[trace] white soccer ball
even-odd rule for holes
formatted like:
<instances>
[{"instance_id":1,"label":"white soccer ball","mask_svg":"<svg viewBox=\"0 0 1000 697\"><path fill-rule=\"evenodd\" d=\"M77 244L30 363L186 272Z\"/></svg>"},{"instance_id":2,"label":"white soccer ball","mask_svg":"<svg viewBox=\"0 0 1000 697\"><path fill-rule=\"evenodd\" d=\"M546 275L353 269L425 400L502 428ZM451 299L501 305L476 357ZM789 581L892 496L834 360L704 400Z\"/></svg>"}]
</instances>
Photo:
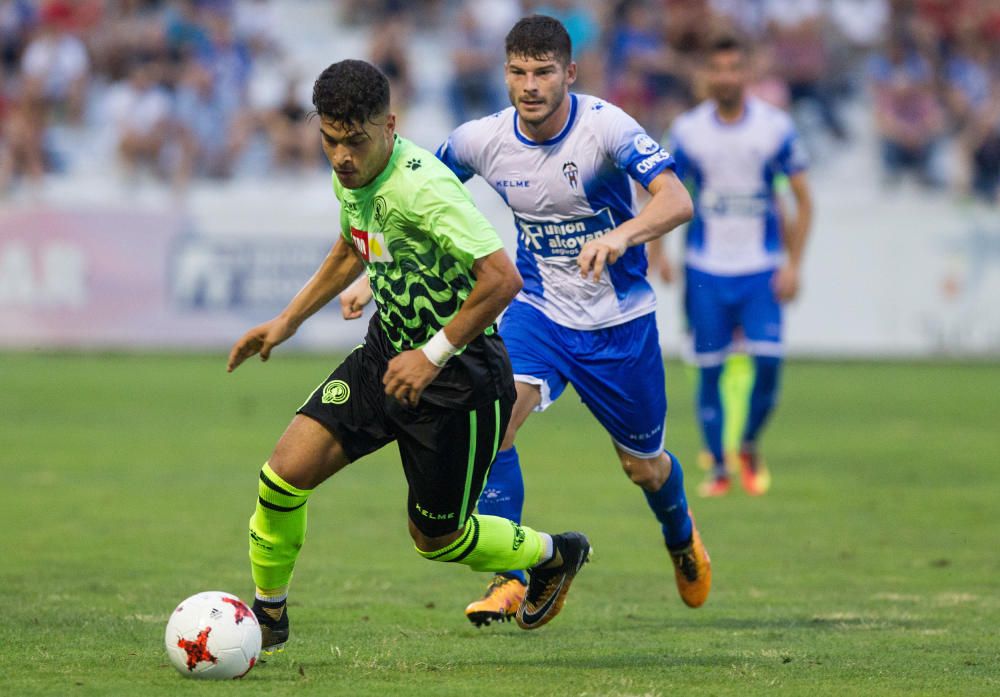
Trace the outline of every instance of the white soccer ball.
<instances>
[{"instance_id":1,"label":"white soccer ball","mask_svg":"<svg viewBox=\"0 0 1000 697\"><path fill-rule=\"evenodd\" d=\"M167 624L165 636L166 651L172 664L185 677L204 679L233 679L243 677L257 662L261 649L261 632L257 619L249 607L236 596L224 592L210 591L196 594L182 601L173 612Z\"/></svg>"}]
</instances>

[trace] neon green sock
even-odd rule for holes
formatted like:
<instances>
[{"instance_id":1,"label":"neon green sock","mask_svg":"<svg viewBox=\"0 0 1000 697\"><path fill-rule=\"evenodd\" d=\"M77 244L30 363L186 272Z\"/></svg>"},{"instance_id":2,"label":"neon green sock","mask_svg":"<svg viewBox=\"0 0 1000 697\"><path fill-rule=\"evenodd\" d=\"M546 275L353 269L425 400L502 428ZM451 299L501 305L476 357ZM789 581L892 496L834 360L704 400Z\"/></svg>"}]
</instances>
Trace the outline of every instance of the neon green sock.
<instances>
[{"instance_id":1,"label":"neon green sock","mask_svg":"<svg viewBox=\"0 0 1000 697\"><path fill-rule=\"evenodd\" d=\"M527 569L539 563L544 547L541 535L532 529L501 517L484 515L471 515L467 521L462 536L444 549L428 552L417 549L418 553L429 560L460 563L470 567L474 570L498 572Z\"/></svg>"},{"instance_id":2,"label":"neon green sock","mask_svg":"<svg viewBox=\"0 0 1000 697\"><path fill-rule=\"evenodd\" d=\"M286 592L291 579L295 562L305 537L307 521L307 500L312 491L299 489L287 483L265 463L261 471L258 491L259 495L256 509L249 522L249 552L253 579L259 592L266 596L277 596Z\"/></svg>"},{"instance_id":3,"label":"neon green sock","mask_svg":"<svg viewBox=\"0 0 1000 697\"><path fill-rule=\"evenodd\" d=\"M725 453L739 453L749 413L749 402L754 380L754 366L751 357L738 352L727 357L720 381L720 389L724 415L723 434L723 444Z\"/></svg>"}]
</instances>

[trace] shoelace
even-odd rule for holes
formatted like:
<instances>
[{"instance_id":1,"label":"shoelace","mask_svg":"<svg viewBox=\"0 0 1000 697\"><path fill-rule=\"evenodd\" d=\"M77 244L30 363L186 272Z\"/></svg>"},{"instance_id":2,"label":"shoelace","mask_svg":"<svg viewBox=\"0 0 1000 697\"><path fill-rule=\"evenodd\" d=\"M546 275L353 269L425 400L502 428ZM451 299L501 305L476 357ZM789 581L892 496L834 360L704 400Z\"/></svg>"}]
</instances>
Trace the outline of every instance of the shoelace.
<instances>
[{"instance_id":1,"label":"shoelace","mask_svg":"<svg viewBox=\"0 0 1000 697\"><path fill-rule=\"evenodd\" d=\"M673 555L676 563L687 581L692 582L697 579L697 564L693 547L682 552Z\"/></svg>"},{"instance_id":2,"label":"shoelace","mask_svg":"<svg viewBox=\"0 0 1000 697\"><path fill-rule=\"evenodd\" d=\"M494 578L488 585L486 597L492 596L493 592L507 584L507 583L514 582L514 579L502 576Z\"/></svg>"}]
</instances>

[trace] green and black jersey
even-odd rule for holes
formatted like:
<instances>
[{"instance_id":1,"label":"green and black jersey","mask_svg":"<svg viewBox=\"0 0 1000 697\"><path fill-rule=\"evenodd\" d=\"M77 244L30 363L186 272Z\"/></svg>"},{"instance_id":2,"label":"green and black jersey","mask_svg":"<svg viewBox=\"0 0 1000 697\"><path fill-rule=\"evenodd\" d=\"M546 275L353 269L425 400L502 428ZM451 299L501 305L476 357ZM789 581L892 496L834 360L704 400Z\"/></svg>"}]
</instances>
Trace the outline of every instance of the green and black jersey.
<instances>
[{"instance_id":1,"label":"green and black jersey","mask_svg":"<svg viewBox=\"0 0 1000 697\"><path fill-rule=\"evenodd\" d=\"M347 189L333 176L334 188L341 205L341 227L345 240L355 246L365 262L382 327L393 347L399 352L421 347L452 319L471 291L475 282L472 270L473 262L504 247L496 231L475 206L465 188L452 172L431 153L396 135L395 146L387 166L370 184L358 189Z\"/></svg>"},{"instance_id":2,"label":"green and black jersey","mask_svg":"<svg viewBox=\"0 0 1000 697\"><path fill-rule=\"evenodd\" d=\"M349 190L333 175L334 190L341 204L341 223L343 239L355 247L365 262L377 310L365 342L387 360L400 352L421 347L455 316L475 285L473 262L504 247L495 230L475 206L463 184L433 154L396 135L393 151L386 168L367 186ZM508 357L492 326L450 362L423 395L427 401L445 406L466 406L495 399L500 392L513 389Z\"/></svg>"}]
</instances>

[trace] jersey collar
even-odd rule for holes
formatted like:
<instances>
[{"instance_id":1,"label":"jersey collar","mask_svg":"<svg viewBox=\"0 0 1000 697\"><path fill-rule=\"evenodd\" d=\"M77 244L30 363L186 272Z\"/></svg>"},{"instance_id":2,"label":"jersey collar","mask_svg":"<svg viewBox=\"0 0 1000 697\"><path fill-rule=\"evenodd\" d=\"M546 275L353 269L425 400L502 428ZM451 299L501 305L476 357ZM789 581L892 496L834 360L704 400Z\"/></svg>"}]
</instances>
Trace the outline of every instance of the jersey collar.
<instances>
[{"instance_id":1,"label":"jersey collar","mask_svg":"<svg viewBox=\"0 0 1000 697\"><path fill-rule=\"evenodd\" d=\"M513 124L515 137L523 144L534 147L554 145L558 143L566 137L574 124L577 112L578 103L577 96L571 93L569 96L571 101L570 111L566 123L559 133L553 137L542 142L538 142L531 140L522 134L519 127L519 121L517 112L515 107Z\"/></svg>"},{"instance_id":2,"label":"jersey collar","mask_svg":"<svg viewBox=\"0 0 1000 697\"><path fill-rule=\"evenodd\" d=\"M745 97L743 105L743 112L738 120L731 122L724 121L719 117L718 108L713 102L712 114L713 120L719 125L725 128L733 128L741 126L747 122L751 111L751 100Z\"/></svg>"}]
</instances>

